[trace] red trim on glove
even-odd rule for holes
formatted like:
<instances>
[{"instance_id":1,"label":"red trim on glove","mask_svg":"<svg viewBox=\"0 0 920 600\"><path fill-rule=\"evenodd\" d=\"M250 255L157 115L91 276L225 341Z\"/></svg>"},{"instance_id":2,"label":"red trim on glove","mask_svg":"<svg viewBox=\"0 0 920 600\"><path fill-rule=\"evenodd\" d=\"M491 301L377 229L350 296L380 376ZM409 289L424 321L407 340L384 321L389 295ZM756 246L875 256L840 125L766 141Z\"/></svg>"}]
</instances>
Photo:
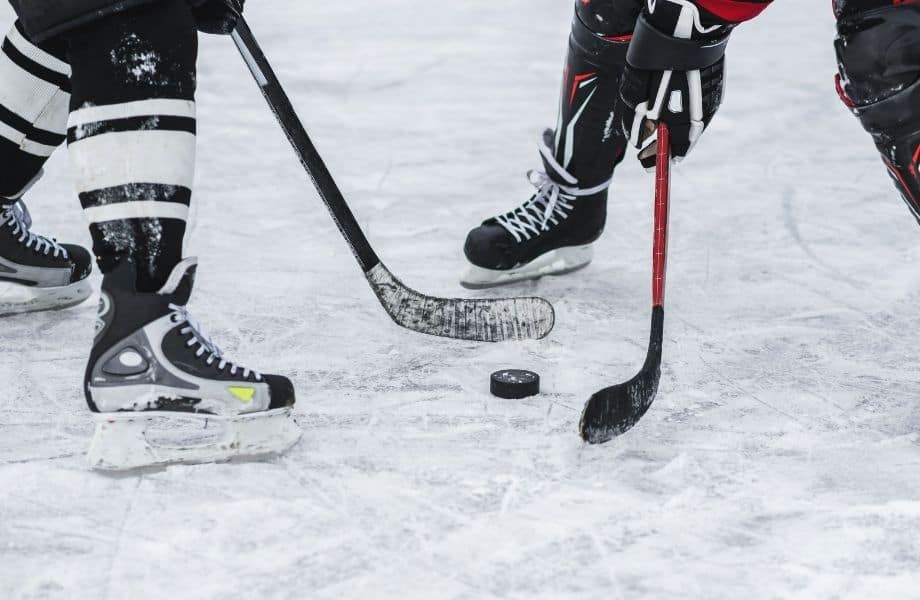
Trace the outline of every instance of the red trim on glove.
<instances>
[{"instance_id":1,"label":"red trim on glove","mask_svg":"<svg viewBox=\"0 0 920 600\"><path fill-rule=\"evenodd\" d=\"M735 0L695 0L695 3L700 7L726 21L732 23L738 23L752 19L757 16L769 6L769 2L758 3Z\"/></svg>"}]
</instances>

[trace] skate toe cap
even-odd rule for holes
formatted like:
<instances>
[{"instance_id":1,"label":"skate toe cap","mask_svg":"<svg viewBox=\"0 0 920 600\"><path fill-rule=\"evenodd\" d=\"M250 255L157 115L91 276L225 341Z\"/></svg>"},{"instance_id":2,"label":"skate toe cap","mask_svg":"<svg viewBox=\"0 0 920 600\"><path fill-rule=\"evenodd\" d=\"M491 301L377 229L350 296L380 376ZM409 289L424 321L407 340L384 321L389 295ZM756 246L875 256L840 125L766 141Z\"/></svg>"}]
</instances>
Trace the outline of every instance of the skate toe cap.
<instances>
[{"instance_id":1,"label":"skate toe cap","mask_svg":"<svg viewBox=\"0 0 920 600\"><path fill-rule=\"evenodd\" d=\"M464 252L467 258L473 265L484 268L501 270L512 268L516 262L510 255L509 249L513 246L514 241L510 234L501 226L491 221L489 221L474 229L468 235L464 247Z\"/></svg>"},{"instance_id":2,"label":"skate toe cap","mask_svg":"<svg viewBox=\"0 0 920 600\"><path fill-rule=\"evenodd\" d=\"M81 246L69 244L62 245L67 251L74 265L73 271L71 277L71 283L75 283L86 279L90 274L92 270L92 257L88 250Z\"/></svg>"},{"instance_id":3,"label":"skate toe cap","mask_svg":"<svg viewBox=\"0 0 920 600\"><path fill-rule=\"evenodd\" d=\"M276 409L289 407L294 405L296 400L294 387L292 382L288 378L277 375L264 375L263 377L270 387L271 399L270 409Z\"/></svg>"}]
</instances>

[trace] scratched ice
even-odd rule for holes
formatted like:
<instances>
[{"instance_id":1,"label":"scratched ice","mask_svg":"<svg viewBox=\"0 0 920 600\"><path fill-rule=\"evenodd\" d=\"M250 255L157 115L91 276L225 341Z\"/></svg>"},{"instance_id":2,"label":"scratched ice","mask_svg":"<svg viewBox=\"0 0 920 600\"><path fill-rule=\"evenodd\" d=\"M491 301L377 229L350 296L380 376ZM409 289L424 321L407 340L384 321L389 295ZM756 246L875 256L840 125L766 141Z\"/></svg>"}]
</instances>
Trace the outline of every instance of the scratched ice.
<instances>
[{"instance_id":1,"label":"scratched ice","mask_svg":"<svg viewBox=\"0 0 920 600\"><path fill-rule=\"evenodd\" d=\"M634 375L646 351L649 295L652 178L630 159L617 173L607 230L591 267L574 275L513 288L554 300L559 324L549 339L519 344L485 345L422 337L394 326L380 308L227 39L205 37L201 51L197 217L188 252L202 256L193 308L218 343L241 363L294 377L304 442L279 461L173 468L138 476L110 477L87 471L83 456L92 429L79 387L94 320L94 302L64 313L11 318L0 323L0 593L3 599L231 598L315 599L908 598L920 591L920 368L920 231L897 197L867 136L834 95L833 20L825 2L779 1L758 21L738 29L730 46L726 105L692 156L674 172L668 309L661 394L644 421L627 436L603 447L585 447L575 434L580 408L592 391ZM461 246L468 227L525 199L539 131L552 124L572 3L558 0L524 0L411 3L402 0L250 3L250 21L380 255L405 282L439 295L460 295ZM29 198L37 231L89 243L61 154ZM511 367L532 369L543 376L543 394L522 402L489 396L489 373ZM9 23L12 11L1 3L0 22Z\"/></svg>"}]
</instances>

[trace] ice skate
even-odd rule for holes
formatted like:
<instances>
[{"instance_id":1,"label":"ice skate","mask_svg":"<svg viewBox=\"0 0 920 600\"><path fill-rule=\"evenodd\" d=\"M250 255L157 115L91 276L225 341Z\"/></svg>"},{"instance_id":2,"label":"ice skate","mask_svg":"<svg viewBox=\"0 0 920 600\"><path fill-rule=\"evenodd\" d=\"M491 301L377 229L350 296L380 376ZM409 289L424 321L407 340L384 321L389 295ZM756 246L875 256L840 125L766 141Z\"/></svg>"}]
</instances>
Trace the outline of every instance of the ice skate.
<instances>
[{"instance_id":1,"label":"ice skate","mask_svg":"<svg viewBox=\"0 0 920 600\"><path fill-rule=\"evenodd\" d=\"M90 407L96 414L96 431L87 456L91 466L98 469L120 470L180 463L201 463L281 453L297 442L302 433L291 417L296 395L289 379L274 375L263 375L229 362L189 315L186 305L191 293L196 266L196 259L186 259L176 266L166 283L157 293L136 293L134 263L126 259L104 277L95 343L85 376L85 392Z\"/></svg>"},{"instance_id":2,"label":"ice skate","mask_svg":"<svg viewBox=\"0 0 920 600\"><path fill-rule=\"evenodd\" d=\"M470 264L460 283L466 288L477 289L499 286L519 281L572 272L585 267L591 262L593 255L592 245L603 232L606 216L606 199L609 182L587 189L580 187L577 179L560 166L553 156L551 148L553 133L547 129L540 151L545 168L544 172L529 172L529 179L538 191L527 201L512 211L487 220L469 233L463 250Z\"/></svg>"},{"instance_id":3,"label":"ice skate","mask_svg":"<svg viewBox=\"0 0 920 600\"><path fill-rule=\"evenodd\" d=\"M31 232L31 218L25 205L21 202L3 205L4 200L0 198L0 316L38 311L62 309L74 306L83 302L92 294L92 288L87 279L91 271L91 258L89 252L80 246L59 243L55 240Z\"/></svg>"},{"instance_id":4,"label":"ice skate","mask_svg":"<svg viewBox=\"0 0 920 600\"><path fill-rule=\"evenodd\" d=\"M530 172L529 177L537 191L529 200L511 212L489 219L468 234L464 250L470 266L461 279L462 286L477 289L572 272L586 267L594 257L592 245L602 234L606 222L607 193L616 166L623 158L627 142L614 114L632 28L636 17L632 5L597 2L580 2L576 4L563 75L556 128L544 132L539 149L544 167L543 172Z\"/></svg>"}]
</instances>

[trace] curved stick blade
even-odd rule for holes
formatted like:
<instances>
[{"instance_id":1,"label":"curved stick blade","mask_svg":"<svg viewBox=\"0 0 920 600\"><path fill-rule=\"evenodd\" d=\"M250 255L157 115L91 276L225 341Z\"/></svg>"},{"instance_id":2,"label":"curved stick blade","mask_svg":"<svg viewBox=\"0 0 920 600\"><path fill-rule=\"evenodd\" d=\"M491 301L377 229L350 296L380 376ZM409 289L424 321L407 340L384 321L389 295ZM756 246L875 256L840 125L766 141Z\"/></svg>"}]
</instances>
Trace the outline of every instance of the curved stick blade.
<instances>
[{"instance_id":1,"label":"curved stick blade","mask_svg":"<svg viewBox=\"0 0 920 600\"><path fill-rule=\"evenodd\" d=\"M592 444L604 443L630 430L645 414L655 399L660 379L662 352L663 322L664 311L660 305L653 308L650 342L646 361L638 374L627 382L612 386L595 393L586 404L581 415L579 430L583 440Z\"/></svg>"},{"instance_id":2,"label":"curved stick blade","mask_svg":"<svg viewBox=\"0 0 920 600\"><path fill-rule=\"evenodd\" d=\"M406 286L391 273L383 264L379 263L365 275L385 310L398 325L417 332L438 336L472 341L493 342L530 339L542 339L550 333L555 323L554 307L547 301L538 297L495 299L449 299L424 295Z\"/></svg>"}]
</instances>

